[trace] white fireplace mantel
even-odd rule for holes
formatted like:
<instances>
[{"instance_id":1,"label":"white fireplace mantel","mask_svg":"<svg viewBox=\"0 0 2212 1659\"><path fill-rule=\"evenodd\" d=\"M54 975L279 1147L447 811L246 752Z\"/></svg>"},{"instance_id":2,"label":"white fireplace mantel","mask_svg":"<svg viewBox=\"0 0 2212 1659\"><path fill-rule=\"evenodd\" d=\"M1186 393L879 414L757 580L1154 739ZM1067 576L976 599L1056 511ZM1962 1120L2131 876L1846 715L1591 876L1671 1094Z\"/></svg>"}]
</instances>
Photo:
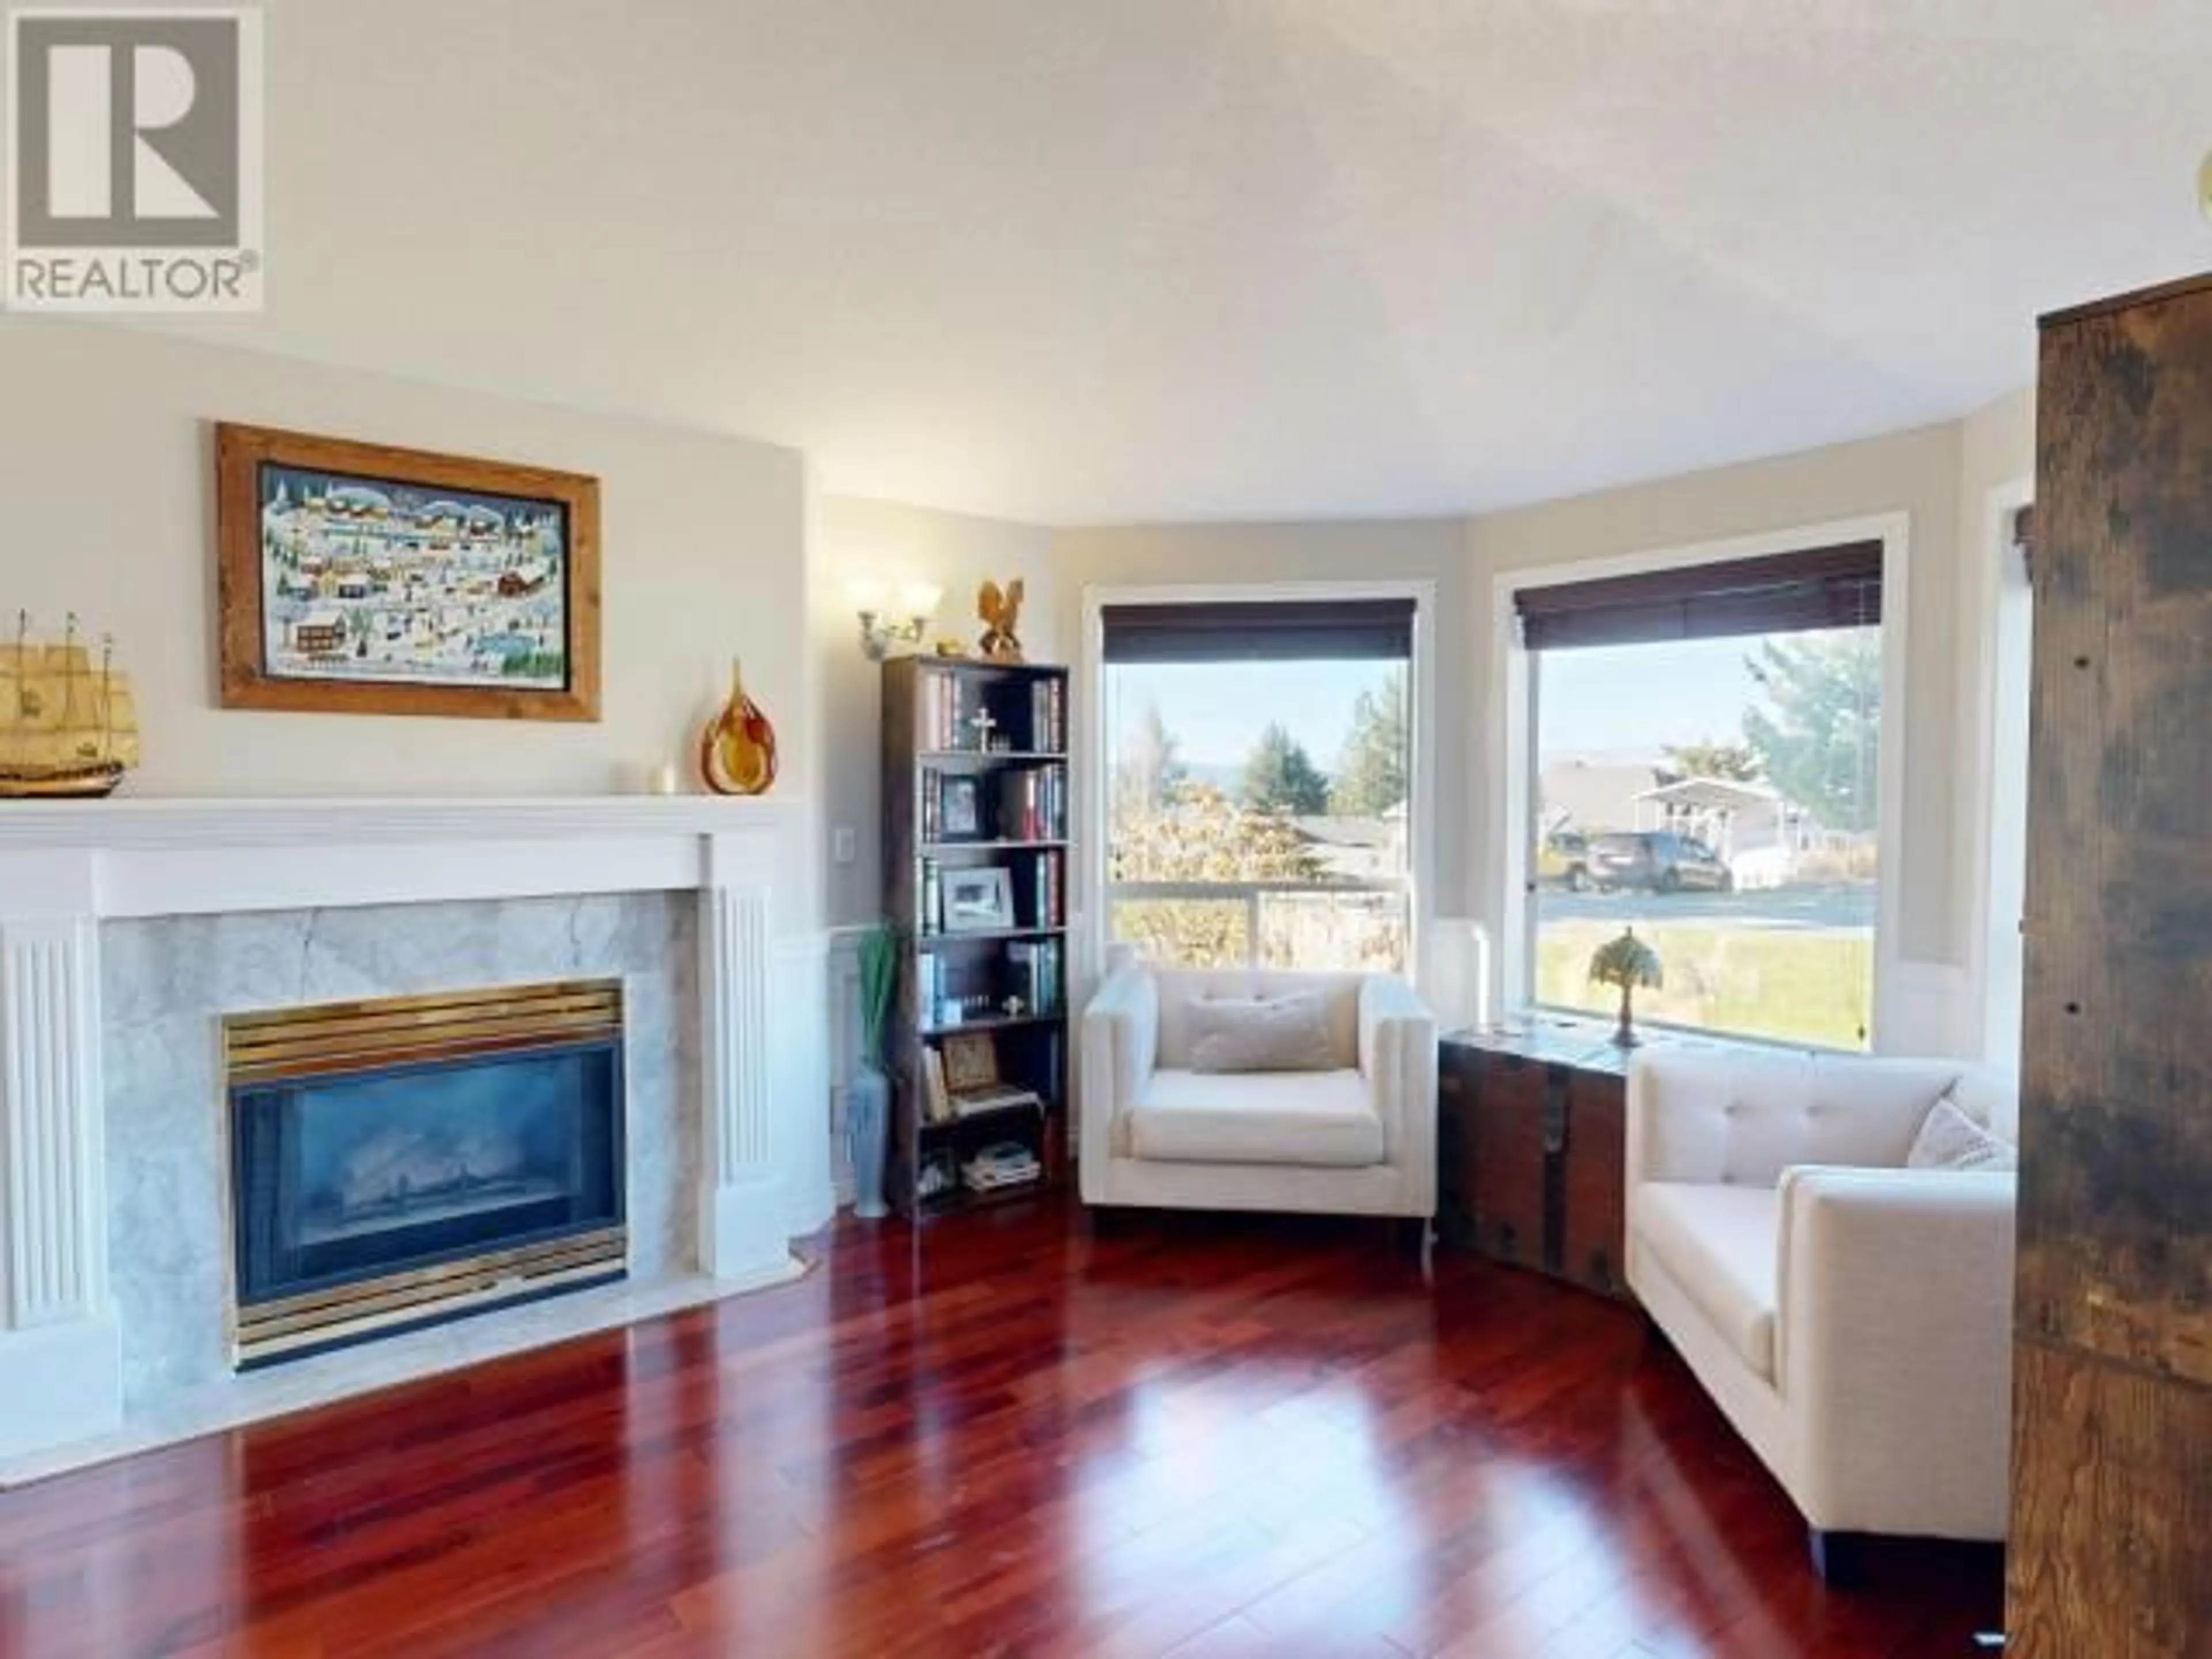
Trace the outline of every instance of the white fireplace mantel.
<instances>
[{"instance_id":1,"label":"white fireplace mantel","mask_svg":"<svg viewBox=\"0 0 2212 1659\"><path fill-rule=\"evenodd\" d=\"M709 845L730 840L787 865L768 877L789 890L797 872L799 805L771 799L635 796L536 799L128 799L81 804L0 803L0 918L69 915L123 917L701 887Z\"/></svg>"},{"instance_id":2,"label":"white fireplace mantel","mask_svg":"<svg viewBox=\"0 0 2212 1659\"><path fill-rule=\"evenodd\" d=\"M128 799L87 804L0 804L0 1459L100 1436L121 1425L118 1337L108 1293L99 925L102 920L646 891L694 891L699 896L703 1174L698 1195L699 1267L721 1280L768 1281L790 1273L789 1238L817 1226L831 1212L822 945L801 912L805 817L797 803L693 797L213 800Z\"/></svg>"}]
</instances>

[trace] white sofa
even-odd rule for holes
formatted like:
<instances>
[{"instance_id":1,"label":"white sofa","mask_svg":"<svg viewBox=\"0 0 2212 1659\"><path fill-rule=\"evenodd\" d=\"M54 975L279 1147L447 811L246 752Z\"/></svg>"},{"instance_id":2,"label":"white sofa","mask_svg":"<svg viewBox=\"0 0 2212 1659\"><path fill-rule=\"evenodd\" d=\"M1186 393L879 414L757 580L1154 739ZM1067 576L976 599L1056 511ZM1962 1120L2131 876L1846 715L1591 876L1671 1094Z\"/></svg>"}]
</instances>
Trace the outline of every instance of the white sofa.
<instances>
[{"instance_id":1,"label":"white sofa","mask_svg":"<svg viewBox=\"0 0 2212 1659\"><path fill-rule=\"evenodd\" d=\"M1377 974L1163 969L1124 956L1098 989L1084 1014L1081 1054L1080 1189L1089 1205L1308 1212L1430 1218L1436 1209L1437 1030L1433 1017L1401 978ZM1188 1008L1195 999L1271 996L1317 991L1324 1000L1333 1069L1276 1073L1204 1073L1189 1069Z\"/></svg>"},{"instance_id":2,"label":"white sofa","mask_svg":"<svg viewBox=\"0 0 2212 1659\"><path fill-rule=\"evenodd\" d=\"M1822 1575L1849 1577L1844 1553L1856 1534L1996 1540L2007 1531L2014 1176L1903 1166L1934 1101L1946 1094L1972 1119L2017 1144L2018 1099L2012 1079L1950 1061L1712 1050L1647 1051L1632 1061L1627 1090L1627 1279L1649 1316L1806 1516Z\"/></svg>"}]
</instances>

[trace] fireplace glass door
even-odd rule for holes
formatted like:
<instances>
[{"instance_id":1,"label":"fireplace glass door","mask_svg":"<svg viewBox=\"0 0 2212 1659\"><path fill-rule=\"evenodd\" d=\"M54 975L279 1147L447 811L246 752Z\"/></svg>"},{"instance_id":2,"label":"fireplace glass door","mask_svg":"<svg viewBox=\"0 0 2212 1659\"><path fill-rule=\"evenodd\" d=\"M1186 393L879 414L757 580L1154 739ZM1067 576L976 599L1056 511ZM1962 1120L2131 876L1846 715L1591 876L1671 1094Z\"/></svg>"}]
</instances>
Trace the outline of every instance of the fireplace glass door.
<instances>
[{"instance_id":1,"label":"fireplace glass door","mask_svg":"<svg viewBox=\"0 0 2212 1659\"><path fill-rule=\"evenodd\" d=\"M237 1266L241 1300L288 1295L611 1224L622 1219L618 1121L608 1103L618 1098L619 1054L610 1043L596 1043L241 1090L236 1097L237 1189L245 1223Z\"/></svg>"},{"instance_id":2,"label":"fireplace glass door","mask_svg":"<svg viewBox=\"0 0 2212 1659\"><path fill-rule=\"evenodd\" d=\"M289 1357L414 1324L619 1276L626 1253L619 987L560 985L234 1017L228 1024L236 1355L241 1366Z\"/></svg>"}]
</instances>

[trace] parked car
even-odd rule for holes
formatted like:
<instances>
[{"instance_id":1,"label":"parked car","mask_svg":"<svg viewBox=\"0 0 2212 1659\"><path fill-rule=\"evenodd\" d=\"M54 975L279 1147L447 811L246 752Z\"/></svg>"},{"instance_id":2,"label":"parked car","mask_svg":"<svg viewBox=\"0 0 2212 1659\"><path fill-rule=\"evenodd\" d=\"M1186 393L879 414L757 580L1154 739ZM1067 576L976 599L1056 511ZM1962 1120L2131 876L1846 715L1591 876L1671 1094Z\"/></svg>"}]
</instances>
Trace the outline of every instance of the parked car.
<instances>
[{"instance_id":1,"label":"parked car","mask_svg":"<svg viewBox=\"0 0 2212 1659\"><path fill-rule=\"evenodd\" d=\"M1597 836L1589 843L1587 863L1590 879L1602 891L1626 888L1667 893L1687 888L1727 892L1735 885L1729 866L1701 842L1673 831L1614 832Z\"/></svg>"},{"instance_id":2,"label":"parked car","mask_svg":"<svg viewBox=\"0 0 2212 1659\"><path fill-rule=\"evenodd\" d=\"M1578 831L1562 830L1547 833L1537 849L1536 872L1539 882L1561 885L1571 891L1580 891L1590 884L1587 838Z\"/></svg>"}]
</instances>

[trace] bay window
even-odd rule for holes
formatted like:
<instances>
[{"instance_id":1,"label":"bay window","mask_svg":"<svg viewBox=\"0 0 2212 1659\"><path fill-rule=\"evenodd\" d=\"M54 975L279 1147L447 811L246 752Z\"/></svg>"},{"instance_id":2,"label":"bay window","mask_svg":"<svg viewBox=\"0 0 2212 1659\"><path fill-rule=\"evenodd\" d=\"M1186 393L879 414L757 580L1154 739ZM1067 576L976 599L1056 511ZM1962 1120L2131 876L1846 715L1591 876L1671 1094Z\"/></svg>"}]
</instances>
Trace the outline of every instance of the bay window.
<instances>
[{"instance_id":1,"label":"bay window","mask_svg":"<svg viewBox=\"0 0 2212 1659\"><path fill-rule=\"evenodd\" d=\"M1664 983L1638 996L1641 1019L1735 1036L1863 1050L1872 1032L1881 853L1882 543L1869 539L1773 556L1523 588L1514 595L1529 674L1527 1000L1540 1007L1607 1016L1618 994L1589 981L1591 953L1626 928L1655 947Z\"/></svg>"},{"instance_id":2,"label":"bay window","mask_svg":"<svg viewBox=\"0 0 2212 1659\"><path fill-rule=\"evenodd\" d=\"M1105 604L1099 611L1105 801L1107 939L1139 945L1156 959L1185 965L1404 969L1410 944L1413 599L1352 599Z\"/></svg>"}]
</instances>

